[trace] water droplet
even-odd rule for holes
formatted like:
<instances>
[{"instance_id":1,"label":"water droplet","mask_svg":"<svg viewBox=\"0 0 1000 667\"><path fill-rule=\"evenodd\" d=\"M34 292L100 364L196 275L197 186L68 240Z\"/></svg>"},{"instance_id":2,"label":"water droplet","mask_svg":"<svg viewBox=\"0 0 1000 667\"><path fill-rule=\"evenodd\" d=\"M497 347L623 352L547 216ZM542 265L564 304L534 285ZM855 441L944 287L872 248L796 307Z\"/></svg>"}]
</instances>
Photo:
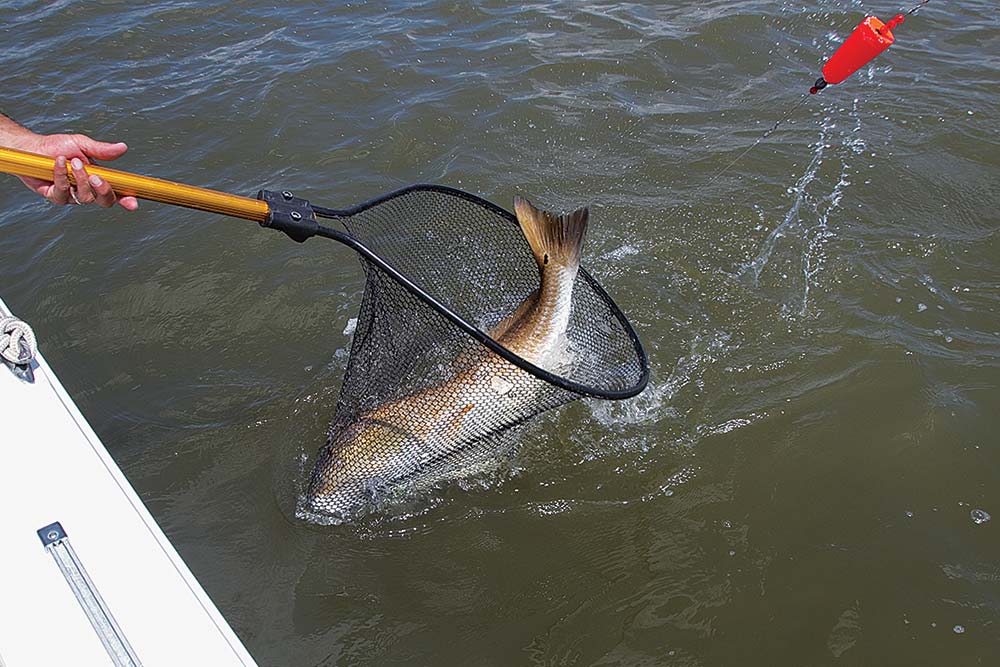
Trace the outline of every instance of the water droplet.
<instances>
[{"instance_id":1,"label":"water droplet","mask_svg":"<svg viewBox=\"0 0 1000 667\"><path fill-rule=\"evenodd\" d=\"M966 631L965 630L964 626L960 625L955 625L953 629L953 632L957 634L962 634Z\"/></svg>"},{"instance_id":2,"label":"water droplet","mask_svg":"<svg viewBox=\"0 0 1000 667\"><path fill-rule=\"evenodd\" d=\"M906 511L905 514L907 518L912 518L914 515L915 514L911 511Z\"/></svg>"},{"instance_id":3,"label":"water droplet","mask_svg":"<svg viewBox=\"0 0 1000 667\"><path fill-rule=\"evenodd\" d=\"M991 519L991 515L985 511L977 508L971 511L970 515L974 523L979 524L983 524L987 522Z\"/></svg>"},{"instance_id":4,"label":"water droplet","mask_svg":"<svg viewBox=\"0 0 1000 667\"><path fill-rule=\"evenodd\" d=\"M926 310L927 306L923 303L918 303L917 306L917 312L922 312Z\"/></svg>"},{"instance_id":5,"label":"water droplet","mask_svg":"<svg viewBox=\"0 0 1000 667\"><path fill-rule=\"evenodd\" d=\"M726 528L732 528L732 525L730 521L728 520L724 520L722 525Z\"/></svg>"}]
</instances>

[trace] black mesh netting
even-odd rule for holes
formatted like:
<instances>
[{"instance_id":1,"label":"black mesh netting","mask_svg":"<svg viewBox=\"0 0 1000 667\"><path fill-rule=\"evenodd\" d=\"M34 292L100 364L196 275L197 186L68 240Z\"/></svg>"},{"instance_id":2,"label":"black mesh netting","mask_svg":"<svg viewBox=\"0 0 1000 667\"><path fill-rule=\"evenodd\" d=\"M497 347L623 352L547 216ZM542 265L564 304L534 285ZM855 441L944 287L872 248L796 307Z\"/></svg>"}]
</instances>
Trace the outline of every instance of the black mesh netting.
<instances>
[{"instance_id":1,"label":"black mesh netting","mask_svg":"<svg viewBox=\"0 0 1000 667\"><path fill-rule=\"evenodd\" d=\"M327 442L315 460L306 496L310 511L344 518L426 485L475 472L495 461L509 443L508 431L539 413L584 395L620 399L640 392L648 375L644 352L624 316L594 280L581 269L573 285L571 313L563 347L549 368L537 369L515 355L478 340L433 305L433 299L471 326L485 333L509 315L539 286L539 268L513 215L463 192L432 186L415 186L348 211L316 211L320 216L340 218L352 236L375 255L360 254L367 279L343 384ZM395 269L427 295L418 295L390 274Z\"/></svg>"}]
</instances>

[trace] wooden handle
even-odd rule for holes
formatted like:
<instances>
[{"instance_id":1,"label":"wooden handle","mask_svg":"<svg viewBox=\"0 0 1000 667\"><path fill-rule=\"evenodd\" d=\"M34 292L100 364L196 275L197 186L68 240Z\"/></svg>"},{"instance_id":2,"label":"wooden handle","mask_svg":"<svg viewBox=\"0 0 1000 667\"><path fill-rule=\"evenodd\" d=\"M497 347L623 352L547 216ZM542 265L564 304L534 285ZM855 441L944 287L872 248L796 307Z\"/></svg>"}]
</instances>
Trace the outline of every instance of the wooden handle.
<instances>
[{"instance_id":1,"label":"wooden handle","mask_svg":"<svg viewBox=\"0 0 1000 667\"><path fill-rule=\"evenodd\" d=\"M99 176L110 184L117 196L130 196L264 223L270 210L266 202L249 198L93 165L86 165L87 173ZM51 181L55 166L55 159L14 149L0 147L0 172ZM67 171L70 182L75 185L75 178L68 162Z\"/></svg>"}]
</instances>

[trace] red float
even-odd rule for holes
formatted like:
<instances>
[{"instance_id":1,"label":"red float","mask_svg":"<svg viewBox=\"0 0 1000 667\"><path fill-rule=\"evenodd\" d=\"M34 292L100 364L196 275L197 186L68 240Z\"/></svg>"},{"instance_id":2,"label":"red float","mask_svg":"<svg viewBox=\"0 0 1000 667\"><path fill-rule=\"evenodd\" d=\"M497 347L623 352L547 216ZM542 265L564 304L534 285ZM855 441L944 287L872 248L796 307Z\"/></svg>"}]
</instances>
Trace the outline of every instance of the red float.
<instances>
[{"instance_id":1,"label":"red float","mask_svg":"<svg viewBox=\"0 0 1000 667\"><path fill-rule=\"evenodd\" d=\"M899 14L885 24L875 16L866 17L828 61L822 69L823 75L809 91L814 94L829 84L838 84L872 60L894 43L893 29L905 20L904 14Z\"/></svg>"}]
</instances>

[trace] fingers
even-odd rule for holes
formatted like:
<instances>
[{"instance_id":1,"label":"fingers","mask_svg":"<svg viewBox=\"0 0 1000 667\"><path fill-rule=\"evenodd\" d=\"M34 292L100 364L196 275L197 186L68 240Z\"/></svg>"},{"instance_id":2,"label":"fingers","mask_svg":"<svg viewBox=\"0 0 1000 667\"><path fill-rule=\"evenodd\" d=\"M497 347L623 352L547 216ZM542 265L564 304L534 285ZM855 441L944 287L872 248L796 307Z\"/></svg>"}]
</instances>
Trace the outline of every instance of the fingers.
<instances>
[{"instance_id":1,"label":"fingers","mask_svg":"<svg viewBox=\"0 0 1000 667\"><path fill-rule=\"evenodd\" d=\"M70 189L70 184L67 174L66 165L67 159L63 156L56 157L53 177L53 181L42 194L55 205L66 205L71 200Z\"/></svg>"},{"instance_id":2,"label":"fingers","mask_svg":"<svg viewBox=\"0 0 1000 667\"><path fill-rule=\"evenodd\" d=\"M94 197L93 201L103 207L111 207L117 202L123 208L130 211L138 210L138 200L134 197L129 196L118 199L108 183L96 175L90 175L82 186L78 186L78 197L81 203L88 203L90 194ZM122 142L111 143L97 141L85 135L72 135L73 140L83 155L85 159L113 160L121 156L128 150L128 146ZM76 172L76 167L74 164L74 175L77 179L78 184L82 183ZM81 165L82 172L86 174L85 166Z\"/></svg>"},{"instance_id":3,"label":"fingers","mask_svg":"<svg viewBox=\"0 0 1000 667\"><path fill-rule=\"evenodd\" d=\"M112 160L117 158L124 154L128 149L127 145L121 142L113 143L103 142L97 141L85 135L72 135L73 140L79 148L82 153L89 158L101 160Z\"/></svg>"},{"instance_id":4,"label":"fingers","mask_svg":"<svg viewBox=\"0 0 1000 667\"><path fill-rule=\"evenodd\" d=\"M83 163L79 158L73 158L70 163L75 180L76 186L76 200L83 204L88 204L97 201L97 195L87 173Z\"/></svg>"},{"instance_id":5,"label":"fingers","mask_svg":"<svg viewBox=\"0 0 1000 667\"><path fill-rule=\"evenodd\" d=\"M117 198L109 183L96 175L90 175L88 180L95 196L95 200L98 205L105 208L113 207Z\"/></svg>"},{"instance_id":6,"label":"fingers","mask_svg":"<svg viewBox=\"0 0 1000 667\"><path fill-rule=\"evenodd\" d=\"M79 158L73 158L70 163L76 185L75 197L69 188L65 170L65 158L61 158L57 158L57 164L55 176L57 180L53 184L52 192L57 193L62 184L58 180L60 176L58 165L60 159L62 159L63 169L61 176L62 181L66 181L66 197L77 203L84 204L94 203L104 208L111 208L118 200L109 182L95 174L91 175L87 173L84 163ZM122 199L122 206L128 210L135 210L139 205L133 196ZM59 202L54 197L48 197L55 203Z\"/></svg>"},{"instance_id":7,"label":"fingers","mask_svg":"<svg viewBox=\"0 0 1000 667\"><path fill-rule=\"evenodd\" d=\"M94 203L104 208L109 208L115 205L117 198L110 184L99 176L88 174L84 165L81 160L74 158L71 163L76 183L76 200L83 204Z\"/></svg>"}]
</instances>

